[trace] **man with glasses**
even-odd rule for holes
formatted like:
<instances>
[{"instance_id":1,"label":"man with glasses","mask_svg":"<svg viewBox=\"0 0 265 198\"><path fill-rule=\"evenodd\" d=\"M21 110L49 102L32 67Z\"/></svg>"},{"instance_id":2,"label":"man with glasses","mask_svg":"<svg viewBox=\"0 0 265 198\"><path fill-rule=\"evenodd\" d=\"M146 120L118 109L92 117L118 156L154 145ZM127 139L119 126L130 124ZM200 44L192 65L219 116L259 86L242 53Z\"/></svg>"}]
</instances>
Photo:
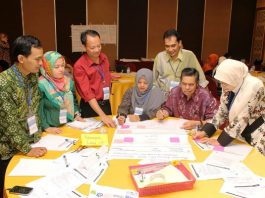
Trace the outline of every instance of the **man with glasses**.
<instances>
[{"instance_id":1,"label":"man with glasses","mask_svg":"<svg viewBox=\"0 0 265 198\"><path fill-rule=\"evenodd\" d=\"M153 70L153 74L154 84L159 87L165 92L168 93L171 89L175 87L179 84L181 72L184 68L189 67L195 68L199 72L200 76L199 82L202 87L206 87L208 83L203 72L201 67L196 57L193 52L188 50L182 49L182 42L180 34L174 29L170 29L165 32L163 37L165 45L165 51L160 52L156 57L154 63Z\"/></svg>"},{"instance_id":2,"label":"man with glasses","mask_svg":"<svg viewBox=\"0 0 265 198\"><path fill-rule=\"evenodd\" d=\"M214 115L218 108L218 103L214 97L210 93L208 90L198 85L199 79L199 74L197 70L193 68L186 68L182 70L180 81L180 85L172 89L166 102L158 112L157 110L156 117L160 120L164 119L169 116L172 116L189 120L189 121L185 122L182 127L185 129L192 129L198 126L205 124L207 120L212 119Z\"/></svg>"}]
</instances>

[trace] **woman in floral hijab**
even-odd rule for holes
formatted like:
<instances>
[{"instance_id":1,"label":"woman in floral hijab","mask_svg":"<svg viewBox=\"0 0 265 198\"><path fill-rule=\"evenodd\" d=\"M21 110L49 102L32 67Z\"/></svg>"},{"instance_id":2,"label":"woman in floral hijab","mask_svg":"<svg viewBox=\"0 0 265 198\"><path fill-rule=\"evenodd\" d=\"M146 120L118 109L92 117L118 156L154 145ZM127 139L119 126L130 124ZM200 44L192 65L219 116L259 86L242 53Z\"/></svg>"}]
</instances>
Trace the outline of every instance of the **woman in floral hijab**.
<instances>
[{"instance_id":1,"label":"woman in floral hijab","mask_svg":"<svg viewBox=\"0 0 265 198\"><path fill-rule=\"evenodd\" d=\"M57 52L53 51L49 51L44 54L43 61L43 65L40 70L41 74L38 85L39 87L41 97L40 108L40 112L42 129L48 132L56 133L60 133L62 131L57 127L69 121L73 121L74 119L82 121L83 120L80 116L76 100L75 93L74 82L68 77L64 75L65 65L65 60L63 56Z\"/></svg>"}]
</instances>

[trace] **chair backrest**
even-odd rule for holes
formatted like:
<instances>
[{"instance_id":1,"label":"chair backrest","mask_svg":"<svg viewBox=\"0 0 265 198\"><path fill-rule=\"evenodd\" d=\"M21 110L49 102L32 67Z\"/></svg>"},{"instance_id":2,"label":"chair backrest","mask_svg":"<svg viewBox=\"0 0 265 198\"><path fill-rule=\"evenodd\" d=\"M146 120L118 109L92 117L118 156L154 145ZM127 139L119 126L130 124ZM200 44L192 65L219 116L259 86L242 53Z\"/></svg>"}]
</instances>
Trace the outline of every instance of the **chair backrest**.
<instances>
[{"instance_id":1,"label":"chair backrest","mask_svg":"<svg viewBox=\"0 0 265 198\"><path fill-rule=\"evenodd\" d=\"M220 99L220 96L218 94L218 84L217 82L213 77L206 75L206 79L209 81L208 88L212 95L218 100Z\"/></svg>"}]
</instances>

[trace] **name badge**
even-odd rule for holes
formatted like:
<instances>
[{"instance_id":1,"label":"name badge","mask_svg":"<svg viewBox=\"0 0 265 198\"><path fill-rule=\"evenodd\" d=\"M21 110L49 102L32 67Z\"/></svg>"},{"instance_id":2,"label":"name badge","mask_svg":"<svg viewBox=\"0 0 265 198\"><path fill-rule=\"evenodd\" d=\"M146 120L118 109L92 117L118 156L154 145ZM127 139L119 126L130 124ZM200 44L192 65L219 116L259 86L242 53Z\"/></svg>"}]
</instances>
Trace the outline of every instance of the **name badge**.
<instances>
[{"instance_id":1,"label":"name badge","mask_svg":"<svg viewBox=\"0 0 265 198\"><path fill-rule=\"evenodd\" d=\"M33 115L34 116L30 116L27 120L29 131L30 135L32 135L37 132L38 132L38 129L36 121L36 117Z\"/></svg>"},{"instance_id":2,"label":"name badge","mask_svg":"<svg viewBox=\"0 0 265 198\"><path fill-rule=\"evenodd\" d=\"M135 107L135 110L134 115L142 115L143 113L143 108Z\"/></svg>"},{"instance_id":3,"label":"name badge","mask_svg":"<svg viewBox=\"0 0 265 198\"><path fill-rule=\"evenodd\" d=\"M110 94L110 88L108 87L104 87L103 89L104 97L103 95L103 100L109 100Z\"/></svg>"},{"instance_id":4,"label":"name badge","mask_svg":"<svg viewBox=\"0 0 265 198\"><path fill-rule=\"evenodd\" d=\"M179 82L177 81L170 81L170 90L179 85Z\"/></svg>"},{"instance_id":5,"label":"name badge","mask_svg":"<svg viewBox=\"0 0 265 198\"><path fill-rule=\"evenodd\" d=\"M65 109L60 109L60 117L59 115L60 124L68 123L67 122L67 110Z\"/></svg>"}]
</instances>

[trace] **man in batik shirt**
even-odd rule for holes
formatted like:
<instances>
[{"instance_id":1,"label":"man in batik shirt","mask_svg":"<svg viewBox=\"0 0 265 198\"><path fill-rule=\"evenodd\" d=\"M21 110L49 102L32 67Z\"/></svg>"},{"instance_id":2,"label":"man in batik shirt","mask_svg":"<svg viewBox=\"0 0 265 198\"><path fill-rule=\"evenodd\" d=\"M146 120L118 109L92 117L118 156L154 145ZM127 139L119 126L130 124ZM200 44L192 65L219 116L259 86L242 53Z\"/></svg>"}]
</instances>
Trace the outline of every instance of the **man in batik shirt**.
<instances>
[{"instance_id":1,"label":"man in batik shirt","mask_svg":"<svg viewBox=\"0 0 265 198\"><path fill-rule=\"evenodd\" d=\"M197 70L193 68L186 68L182 70L180 81L180 85L172 89L168 98L166 102L158 112L157 111L156 117L161 120L169 116L172 116L189 120L183 124L183 129L191 129L204 124L208 120L212 119L214 115L218 108L219 103L215 99L208 90L202 87L198 84L199 80L199 74Z\"/></svg>"},{"instance_id":2,"label":"man in batik shirt","mask_svg":"<svg viewBox=\"0 0 265 198\"><path fill-rule=\"evenodd\" d=\"M32 36L21 36L14 41L12 51L12 57L14 62L14 65L0 74L0 120L1 118L0 127L0 172L1 176L0 181L0 196L3 195L5 171L10 160L16 153L20 152L30 157L42 157L47 151L47 149L43 147L32 148L30 144L39 140L41 135L40 121L38 114L39 101L38 82L38 75L39 69L42 63L43 50L40 41L36 38Z\"/></svg>"}]
</instances>

